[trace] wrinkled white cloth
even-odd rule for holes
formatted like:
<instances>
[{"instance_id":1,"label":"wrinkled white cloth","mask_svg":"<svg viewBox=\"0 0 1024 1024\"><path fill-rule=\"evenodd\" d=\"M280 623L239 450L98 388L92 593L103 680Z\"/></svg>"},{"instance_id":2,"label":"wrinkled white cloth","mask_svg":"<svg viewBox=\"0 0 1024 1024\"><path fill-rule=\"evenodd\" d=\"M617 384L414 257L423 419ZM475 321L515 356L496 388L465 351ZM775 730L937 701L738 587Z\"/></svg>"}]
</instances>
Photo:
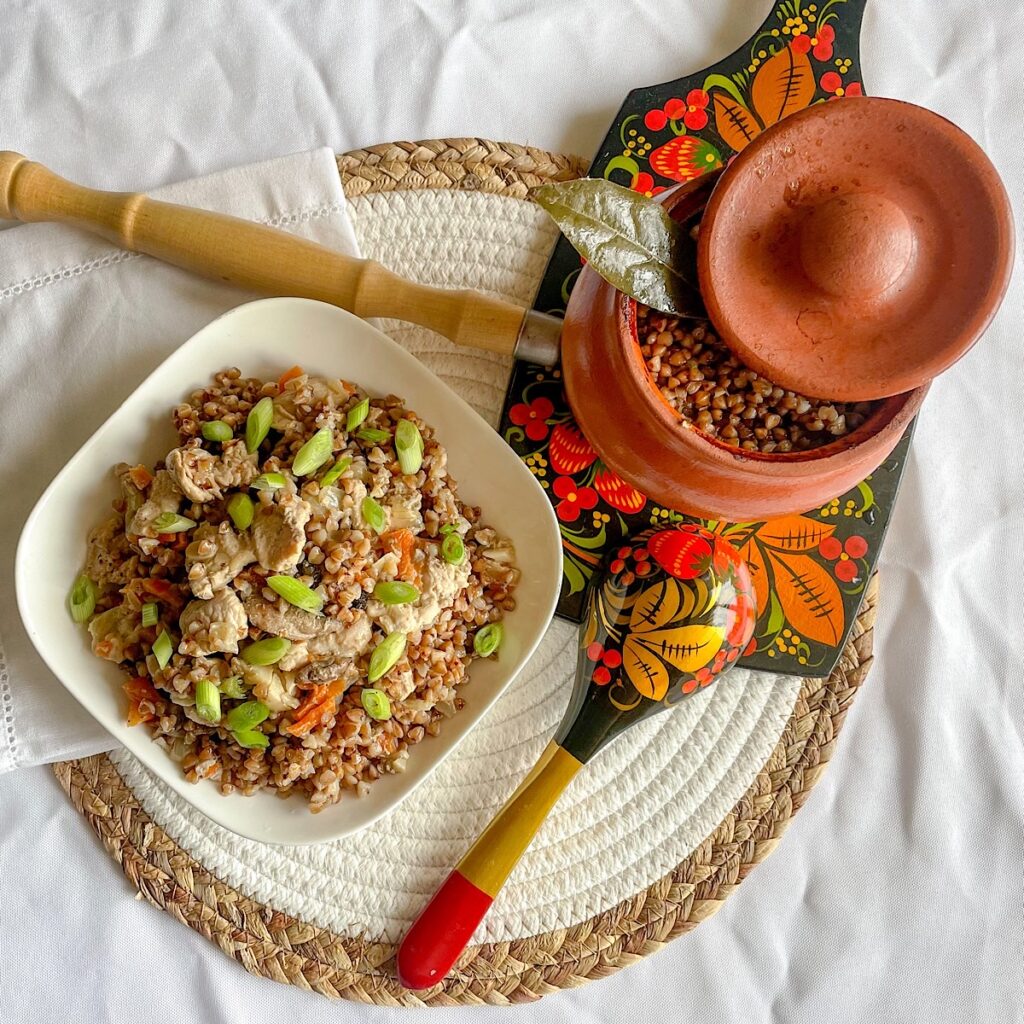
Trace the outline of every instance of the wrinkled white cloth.
<instances>
[{"instance_id":1,"label":"wrinkled white cloth","mask_svg":"<svg viewBox=\"0 0 1024 1024\"><path fill-rule=\"evenodd\" d=\"M32 224L0 231L0 480L8 482L0 488L0 578L5 581L0 602L0 771L95 753L112 748L112 738L82 709L40 660L19 621L12 586L15 551L21 525L49 481L101 423L174 348L211 319L249 297L236 289L205 281L144 257L125 253L101 239L58 225ZM323 148L217 173L154 191L156 197L271 223L356 255L357 248L332 150Z\"/></svg>"},{"instance_id":2,"label":"wrinkled white cloth","mask_svg":"<svg viewBox=\"0 0 1024 1024\"><path fill-rule=\"evenodd\" d=\"M1024 479L1019 415L1024 272L1019 269L998 319L981 345L937 384L927 400L882 566L884 580L873 673L849 714L833 761L773 855L750 876L715 918L614 978L548 997L536 1007L486 1011L488 1022L550 1021L833 1022L1018 1022L1024 1019L1024 747L1024 671L1019 637L1024 596ZM400 5L361 0L310 8L299 4L173 3L169 0L75 5L39 0L0 22L0 94L6 99L2 141L82 180L111 188L165 181L322 143L340 150L396 139L471 134L590 154L628 90L703 66L745 40L769 8L768 0L642 2L498 0L488 4L426 0ZM409 1016L399 1010L343 1005L247 976L206 940L131 897L116 866L89 835L45 768L0 776L0 1018L5 1021L124 1020L214 1024L252 1019L391 1022ZM863 40L866 89L928 105L959 123L984 145L1003 174L1019 215L1024 185L1021 58L1024 16L1019 0L869 0ZM439 1008L430 1019L465 1024L485 1011Z\"/></svg>"}]
</instances>

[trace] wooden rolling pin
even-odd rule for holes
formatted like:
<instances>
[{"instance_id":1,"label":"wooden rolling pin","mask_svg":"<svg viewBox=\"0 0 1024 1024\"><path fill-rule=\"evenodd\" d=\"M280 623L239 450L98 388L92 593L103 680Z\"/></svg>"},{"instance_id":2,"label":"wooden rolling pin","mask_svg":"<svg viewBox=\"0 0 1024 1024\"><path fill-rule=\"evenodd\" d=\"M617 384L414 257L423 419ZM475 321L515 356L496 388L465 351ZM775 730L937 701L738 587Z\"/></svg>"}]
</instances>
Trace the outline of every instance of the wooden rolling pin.
<instances>
[{"instance_id":1,"label":"wooden rolling pin","mask_svg":"<svg viewBox=\"0 0 1024 1024\"><path fill-rule=\"evenodd\" d=\"M447 290L415 283L393 273L374 261L350 257L278 229L214 212L154 200L142 194L97 191L72 183L15 152L0 151L0 217L28 222L52 221L75 225L131 251L143 253L202 276L266 294L306 297L334 304L364 318L381 317L401 319L431 329L458 344L552 365L557 359L561 320L470 290Z\"/></svg>"}]
</instances>

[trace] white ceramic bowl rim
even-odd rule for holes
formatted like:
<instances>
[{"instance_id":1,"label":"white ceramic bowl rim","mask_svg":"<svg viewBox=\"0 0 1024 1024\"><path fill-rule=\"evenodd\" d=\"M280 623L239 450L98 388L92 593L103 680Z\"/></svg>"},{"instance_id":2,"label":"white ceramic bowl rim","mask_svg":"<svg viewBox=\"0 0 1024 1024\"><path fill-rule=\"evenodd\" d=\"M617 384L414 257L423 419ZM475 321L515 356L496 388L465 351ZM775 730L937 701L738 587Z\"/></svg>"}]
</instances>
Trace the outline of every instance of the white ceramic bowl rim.
<instances>
[{"instance_id":1,"label":"white ceramic bowl rim","mask_svg":"<svg viewBox=\"0 0 1024 1024\"><path fill-rule=\"evenodd\" d=\"M156 776L215 822L249 839L275 843L303 844L337 839L367 826L405 799L457 745L513 680L540 641L553 614L561 582L561 547L557 519L539 483L500 436L465 402L414 357L371 325L333 306L302 298L275 298L248 303L223 315L190 338L147 377L63 468L36 504L19 539L15 570L18 606L28 635L50 669L85 709ZM273 379L296 362L312 374L345 378L377 395L397 394L432 426L446 448L462 501L482 507L483 520L514 541L523 578L516 594L516 609L507 615L505 637L499 658L474 661L463 695L467 705L434 736L413 747L405 772L376 780L365 798L346 797L315 816L301 797L282 800L266 789L252 797L222 796L214 783L189 784L174 761L151 740L144 726L129 728L124 721L123 671L91 654L86 629L71 622L65 598L84 561L86 532L100 520L118 491L111 468L119 461L154 463L176 443L168 412L220 369L237 364L244 374Z\"/></svg>"}]
</instances>

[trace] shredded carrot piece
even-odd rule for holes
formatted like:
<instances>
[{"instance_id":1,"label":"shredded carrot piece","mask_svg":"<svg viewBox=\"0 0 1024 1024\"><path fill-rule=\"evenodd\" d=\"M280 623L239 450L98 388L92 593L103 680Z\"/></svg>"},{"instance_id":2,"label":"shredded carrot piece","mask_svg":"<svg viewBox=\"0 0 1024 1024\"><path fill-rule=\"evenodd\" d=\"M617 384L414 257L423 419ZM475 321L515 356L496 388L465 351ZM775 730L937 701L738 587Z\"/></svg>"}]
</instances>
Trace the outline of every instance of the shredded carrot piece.
<instances>
[{"instance_id":1,"label":"shredded carrot piece","mask_svg":"<svg viewBox=\"0 0 1024 1024\"><path fill-rule=\"evenodd\" d=\"M143 582L143 589L152 595L170 600L176 599L180 600L180 596L176 588L169 581L159 578L146 578Z\"/></svg>"},{"instance_id":2,"label":"shredded carrot piece","mask_svg":"<svg viewBox=\"0 0 1024 1024\"><path fill-rule=\"evenodd\" d=\"M302 375L304 371L300 366L295 365L282 374L278 381L278 386L279 392L283 392L288 382Z\"/></svg>"},{"instance_id":3,"label":"shredded carrot piece","mask_svg":"<svg viewBox=\"0 0 1024 1024\"><path fill-rule=\"evenodd\" d=\"M154 703L160 699L159 693L148 679L144 677L133 677L123 684L123 688L129 700L129 707L126 720L129 726L134 726L142 722L154 720L156 716L153 712L142 710L141 706L143 702Z\"/></svg>"},{"instance_id":4,"label":"shredded carrot piece","mask_svg":"<svg viewBox=\"0 0 1024 1024\"><path fill-rule=\"evenodd\" d=\"M139 577L129 582L124 589L124 593L131 596L140 605L145 602L148 596L153 596L173 609L180 609L186 602L178 587L163 578L145 578Z\"/></svg>"},{"instance_id":5,"label":"shredded carrot piece","mask_svg":"<svg viewBox=\"0 0 1024 1024\"><path fill-rule=\"evenodd\" d=\"M413 560L413 554L415 550L415 537L411 530L405 528L388 532L382 539L389 550L399 556L399 567L398 571L401 578L418 580L419 576Z\"/></svg>"},{"instance_id":6,"label":"shredded carrot piece","mask_svg":"<svg viewBox=\"0 0 1024 1024\"><path fill-rule=\"evenodd\" d=\"M321 703L326 695L328 688L328 684L317 684L307 694L305 698L296 709L295 713L298 718L302 718L315 706Z\"/></svg>"},{"instance_id":7,"label":"shredded carrot piece","mask_svg":"<svg viewBox=\"0 0 1024 1024\"><path fill-rule=\"evenodd\" d=\"M297 737L305 736L315 727L319 725L325 711L334 704L335 700L345 690L345 682L339 678L328 684L316 685L296 710L296 717L286 731Z\"/></svg>"},{"instance_id":8,"label":"shredded carrot piece","mask_svg":"<svg viewBox=\"0 0 1024 1024\"><path fill-rule=\"evenodd\" d=\"M151 484L153 480L153 476L144 465L138 465L131 468L128 472L129 477L133 483L139 490L143 490Z\"/></svg>"}]
</instances>

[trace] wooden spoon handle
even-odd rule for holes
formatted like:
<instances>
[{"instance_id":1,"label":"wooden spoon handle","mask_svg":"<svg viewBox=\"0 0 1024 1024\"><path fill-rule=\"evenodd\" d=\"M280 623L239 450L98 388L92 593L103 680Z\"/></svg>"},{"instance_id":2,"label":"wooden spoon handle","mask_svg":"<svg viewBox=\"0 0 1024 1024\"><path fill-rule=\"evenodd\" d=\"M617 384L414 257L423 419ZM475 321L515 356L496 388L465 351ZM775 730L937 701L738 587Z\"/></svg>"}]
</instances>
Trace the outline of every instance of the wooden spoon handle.
<instances>
[{"instance_id":1,"label":"wooden spoon handle","mask_svg":"<svg viewBox=\"0 0 1024 1024\"><path fill-rule=\"evenodd\" d=\"M304 297L329 302L363 317L390 317L410 321L438 332L457 344L512 355L527 313L524 309L474 291L441 289L414 283L391 272L374 261L349 257L281 230L218 213L153 200L141 194L103 192L76 185L14 152L0 152L0 218L34 221L55 221L75 225L132 251L144 253L200 275L264 293Z\"/></svg>"},{"instance_id":2,"label":"wooden spoon handle","mask_svg":"<svg viewBox=\"0 0 1024 1024\"><path fill-rule=\"evenodd\" d=\"M420 914L401 943L396 958L399 980L406 988L421 989L439 983L448 972L468 942L510 873L565 787L583 765L556 742L550 742L531 772L468 851Z\"/></svg>"}]
</instances>

